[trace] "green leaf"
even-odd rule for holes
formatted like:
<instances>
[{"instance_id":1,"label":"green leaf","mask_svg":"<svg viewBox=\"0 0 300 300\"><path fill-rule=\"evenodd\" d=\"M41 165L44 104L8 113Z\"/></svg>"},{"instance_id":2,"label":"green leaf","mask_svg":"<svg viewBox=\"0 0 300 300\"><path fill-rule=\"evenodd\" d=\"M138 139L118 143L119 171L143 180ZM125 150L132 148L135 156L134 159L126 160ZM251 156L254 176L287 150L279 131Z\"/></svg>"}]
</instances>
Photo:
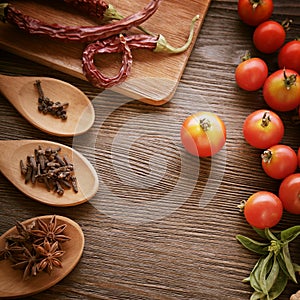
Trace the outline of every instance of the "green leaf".
<instances>
[{"instance_id":1,"label":"green leaf","mask_svg":"<svg viewBox=\"0 0 300 300\"><path fill-rule=\"evenodd\" d=\"M261 292L254 291L256 292L253 292L250 298L250 300L257 300L264 299L265 295Z\"/></svg>"},{"instance_id":2,"label":"green leaf","mask_svg":"<svg viewBox=\"0 0 300 300\"><path fill-rule=\"evenodd\" d=\"M281 232L280 237L282 242L286 243L293 241L300 233L300 225L296 225L298 226L294 226L282 231Z\"/></svg>"},{"instance_id":3,"label":"green leaf","mask_svg":"<svg viewBox=\"0 0 300 300\"><path fill-rule=\"evenodd\" d=\"M278 241L278 238L274 235L276 234L273 234L269 228L266 228L265 230L265 234L268 240L270 241L275 240L273 241Z\"/></svg>"},{"instance_id":4,"label":"green leaf","mask_svg":"<svg viewBox=\"0 0 300 300\"><path fill-rule=\"evenodd\" d=\"M242 282L245 283L250 283L250 276L248 276L248 277L243 279Z\"/></svg>"},{"instance_id":5,"label":"green leaf","mask_svg":"<svg viewBox=\"0 0 300 300\"><path fill-rule=\"evenodd\" d=\"M271 251L266 258L263 261L260 272L259 277L259 284L261 288L263 293L266 295L268 295L267 281L266 280L268 272L272 267L272 259L274 255L273 251L272 253Z\"/></svg>"},{"instance_id":6,"label":"green leaf","mask_svg":"<svg viewBox=\"0 0 300 300\"><path fill-rule=\"evenodd\" d=\"M269 292L275 283L279 274L280 268L279 264L275 255L273 257L273 262L271 270L268 273L266 280L266 284L265 284L267 292Z\"/></svg>"},{"instance_id":7,"label":"green leaf","mask_svg":"<svg viewBox=\"0 0 300 300\"><path fill-rule=\"evenodd\" d=\"M293 267L295 272L298 273L300 273L300 265L299 265L295 263L293 263Z\"/></svg>"},{"instance_id":8,"label":"green leaf","mask_svg":"<svg viewBox=\"0 0 300 300\"><path fill-rule=\"evenodd\" d=\"M246 237L242 235L237 235L236 238L244 247L253 252L264 255L268 254L268 243L264 243L256 241L250 238Z\"/></svg>"},{"instance_id":9,"label":"green leaf","mask_svg":"<svg viewBox=\"0 0 300 300\"><path fill-rule=\"evenodd\" d=\"M284 245L280 254L281 255L282 255L283 260L285 264L287 270L290 276L295 283L297 283L296 275L295 272L293 264L291 260L290 254L289 250L288 245Z\"/></svg>"},{"instance_id":10,"label":"green leaf","mask_svg":"<svg viewBox=\"0 0 300 300\"><path fill-rule=\"evenodd\" d=\"M250 279L250 285L254 290L258 292L262 292L262 289L259 282L259 273L260 275L262 265L265 257L261 257L257 262L251 272L249 277Z\"/></svg>"},{"instance_id":11,"label":"green leaf","mask_svg":"<svg viewBox=\"0 0 300 300\"><path fill-rule=\"evenodd\" d=\"M254 231L261 237L267 240L268 240L268 238L265 233L265 230L264 229L260 229L255 227L253 227Z\"/></svg>"},{"instance_id":12,"label":"green leaf","mask_svg":"<svg viewBox=\"0 0 300 300\"><path fill-rule=\"evenodd\" d=\"M277 256L277 260L279 264L280 268L285 274L288 278L289 279L291 279L292 281L292 279L287 269L286 265L284 261L283 254L281 253Z\"/></svg>"},{"instance_id":13,"label":"green leaf","mask_svg":"<svg viewBox=\"0 0 300 300\"><path fill-rule=\"evenodd\" d=\"M288 280L288 278L282 270L280 270L276 280L271 289L269 293L269 299L272 300L276 299L279 297L286 287Z\"/></svg>"}]
</instances>

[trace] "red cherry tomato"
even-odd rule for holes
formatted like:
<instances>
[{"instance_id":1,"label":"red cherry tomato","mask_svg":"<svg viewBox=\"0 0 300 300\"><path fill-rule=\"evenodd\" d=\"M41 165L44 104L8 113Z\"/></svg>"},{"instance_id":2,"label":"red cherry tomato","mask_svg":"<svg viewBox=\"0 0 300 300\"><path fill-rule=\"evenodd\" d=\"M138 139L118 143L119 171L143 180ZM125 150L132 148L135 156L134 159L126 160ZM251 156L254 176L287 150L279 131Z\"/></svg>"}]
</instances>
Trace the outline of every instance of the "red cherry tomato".
<instances>
[{"instance_id":1,"label":"red cherry tomato","mask_svg":"<svg viewBox=\"0 0 300 300\"><path fill-rule=\"evenodd\" d=\"M269 228L273 227L278 224L281 219L283 211L283 206L281 200L274 194L270 192L266 191L260 191L251 195L246 202L244 208L244 214L247 221L251 226L261 229Z\"/></svg>"},{"instance_id":2,"label":"red cherry tomato","mask_svg":"<svg viewBox=\"0 0 300 300\"><path fill-rule=\"evenodd\" d=\"M290 175L283 180L280 185L279 190L279 197L282 202L284 209L293 214L300 214L300 173L296 173Z\"/></svg>"},{"instance_id":3,"label":"red cherry tomato","mask_svg":"<svg viewBox=\"0 0 300 300\"><path fill-rule=\"evenodd\" d=\"M226 140L226 128L224 123L220 117L213 113L209 112L198 112L187 117L183 123L181 129L181 140L183 145L187 151L193 155L201 157L205 157L212 156L219 152L224 145Z\"/></svg>"},{"instance_id":4,"label":"red cherry tomato","mask_svg":"<svg viewBox=\"0 0 300 300\"><path fill-rule=\"evenodd\" d=\"M268 68L266 64L262 59L258 58L249 58L240 63L237 67L235 71L235 77L237 85L241 88L248 91L255 91L261 88L263 85L268 75Z\"/></svg>"},{"instance_id":5,"label":"red cherry tomato","mask_svg":"<svg viewBox=\"0 0 300 300\"><path fill-rule=\"evenodd\" d=\"M264 21L268 20L271 16L273 11L273 1L271 0L239 0L238 3L238 14L243 22L251 26L256 26L263 22Z\"/></svg>"},{"instance_id":6,"label":"red cherry tomato","mask_svg":"<svg viewBox=\"0 0 300 300\"><path fill-rule=\"evenodd\" d=\"M298 158L298 166L300 169L300 148L299 146L297 154Z\"/></svg>"},{"instance_id":7,"label":"red cherry tomato","mask_svg":"<svg viewBox=\"0 0 300 300\"><path fill-rule=\"evenodd\" d=\"M286 38L286 32L284 28L280 23L271 20L261 23L255 30L253 36L253 42L255 46L260 52L269 54L274 52L276 51L283 45Z\"/></svg>"},{"instance_id":8,"label":"red cherry tomato","mask_svg":"<svg viewBox=\"0 0 300 300\"><path fill-rule=\"evenodd\" d=\"M275 179L282 179L288 176L296 171L298 164L298 160L296 152L290 147L286 145L275 145L264 151L262 155L262 167L266 174L271 177Z\"/></svg>"},{"instance_id":9,"label":"red cherry tomato","mask_svg":"<svg viewBox=\"0 0 300 300\"><path fill-rule=\"evenodd\" d=\"M278 144L281 140L284 134L284 125L280 117L275 113L271 111L261 110L257 110L252 113L245 119L243 127L243 133L246 141L252 146L261 149L266 149L274 145Z\"/></svg>"},{"instance_id":10,"label":"red cherry tomato","mask_svg":"<svg viewBox=\"0 0 300 300\"><path fill-rule=\"evenodd\" d=\"M286 70L282 69L283 70L278 70L271 74L266 80L263 87L263 96L266 103L273 109L279 111L289 111L297 108L300 103L300 77L295 71L287 69Z\"/></svg>"},{"instance_id":11,"label":"red cherry tomato","mask_svg":"<svg viewBox=\"0 0 300 300\"><path fill-rule=\"evenodd\" d=\"M295 40L287 43L280 49L278 57L278 63L280 68L282 69L284 68L293 70L298 73L300 73L300 40Z\"/></svg>"}]
</instances>

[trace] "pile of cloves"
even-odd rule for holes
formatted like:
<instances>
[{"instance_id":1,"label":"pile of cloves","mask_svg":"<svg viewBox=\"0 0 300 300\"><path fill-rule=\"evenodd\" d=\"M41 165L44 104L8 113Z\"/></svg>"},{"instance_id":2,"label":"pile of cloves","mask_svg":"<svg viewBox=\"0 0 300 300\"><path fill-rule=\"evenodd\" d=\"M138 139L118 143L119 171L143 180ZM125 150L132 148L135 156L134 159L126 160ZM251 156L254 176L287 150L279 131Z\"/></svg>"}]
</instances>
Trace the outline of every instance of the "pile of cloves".
<instances>
[{"instance_id":1,"label":"pile of cloves","mask_svg":"<svg viewBox=\"0 0 300 300\"><path fill-rule=\"evenodd\" d=\"M37 89L39 94L38 103L38 110L44 114L50 114L54 116L63 120L67 120L67 110L66 110L69 105L68 103L55 102L46 97L45 96L41 86L41 81L37 80L34 85L35 85Z\"/></svg>"},{"instance_id":2,"label":"pile of cloves","mask_svg":"<svg viewBox=\"0 0 300 300\"><path fill-rule=\"evenodd\" d=\"M40 145L38 148L34 150L34 155L28 155L26 163L24 163L22 159L20 162L21 173L25 178L25 184L31 181L34 185L37 182L44 184L48 191L52 190L56 192L60 195L64 194L65 189L70 189L71 187L76 194L78 191L77 180L74 174L74 167L73 165L66 156L61 156L60 154L61 148L55 149L48 147L44 151Z\"/></svg>"}]
</instances>

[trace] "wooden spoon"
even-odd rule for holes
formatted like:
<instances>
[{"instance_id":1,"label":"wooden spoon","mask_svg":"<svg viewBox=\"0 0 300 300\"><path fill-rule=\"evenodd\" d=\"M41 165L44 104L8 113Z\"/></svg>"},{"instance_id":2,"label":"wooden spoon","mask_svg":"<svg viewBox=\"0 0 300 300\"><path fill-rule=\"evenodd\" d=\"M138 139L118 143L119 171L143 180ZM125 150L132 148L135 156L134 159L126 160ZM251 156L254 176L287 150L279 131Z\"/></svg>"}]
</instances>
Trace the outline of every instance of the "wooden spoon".
<instances>
[{"instance_id":1,"label":"wooden spoon","mask_svg":"<svg viewBox=\"0 0 300 300\"><path fill-rule=\"evenodd\" d=\"M84 246L84 235L79 225L71 219L61 216L56 216L57 225L63 224L67 224L64 234L70 237L70 240L62 244L65 253L62 257L62 268L54 268L50 275L45 272L39 273L36 277L32 277L26 280L23 280L23 272L19 270L14 270L11 266L11 262L4 260L0 261L0 298L13 298L29 296L43 291L51 287L57 283L70 273L75 267L79 261L82 255ZM17 233L16 227L13 227L0 237L0 249L3 249L5 245L5 240L8 235L15 234ZM52 216L39 216L38 218L48 223ZM22 222L24 225L28 225L37 218L33 218Z\"/></svg>"},{"instance_id":2,"label":"wooden spoon","mask_svg":"<svg viewBox=\"0 0 300 300\"><path fill-rule=\"evenodd\" d=\"M67 146L61 144L48 141L38 140L2 140L0 143L0 171L21 191L28 196L40 202L53 206L59 206L63 207L68 206L74 206L85 202L92 198L96 193L98 189L98 178L95 170L88 160L77 151ZM43 184L36 182L35 184L29 183L25 184L24 177L21 173L20 168L20 160L26 161L27 156L34 154L34 149L38 149L39 144L44 149L50 147L53 149L61 148L61 156L65 155L73 163L78 187L78 193L76 193L71 189L66 189L63 195L59 196L56 192L52 191L49 192Z\"/></svg>"},{"instance_id":3,"label":"wooden spoon","mask_svg":"<svg viewBox=\"0 0 300 300\"><path fill-rule=\"evenodd\" d=\"M3 94L25 119L27 119L32 125L49 134L57 136L72 136L81 134L90 129L94 122L95 117L94 108L87 96L84 93L74 86L63 81L52 78L45 77L17 76L8 76L0 74L0 90ZM34 84L36 80L40 80L44 95L54 102L69 103L67 110L67 120L61 120L49 114L44 114L38 110L38 102L39 94L37 88Z\"/></svg>"}]
</instances>

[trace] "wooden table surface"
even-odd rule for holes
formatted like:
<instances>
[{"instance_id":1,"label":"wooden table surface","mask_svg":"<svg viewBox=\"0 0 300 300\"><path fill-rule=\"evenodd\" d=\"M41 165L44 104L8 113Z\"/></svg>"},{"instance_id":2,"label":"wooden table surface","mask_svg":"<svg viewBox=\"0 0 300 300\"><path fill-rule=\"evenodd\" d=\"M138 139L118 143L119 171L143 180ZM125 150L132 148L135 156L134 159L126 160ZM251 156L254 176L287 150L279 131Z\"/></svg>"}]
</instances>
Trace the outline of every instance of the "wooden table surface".
<instances>
[{"instance_id":1,"label":"wooden table surface","mask_svg":"<svg viewBox=\"0 0 300 300\"><path fill-rule=\"evenodd\" d=\"M213 0L177 90L172 100L162 106L154 107L109 91L101 92L86 82L37 64L2 50L0 52L0 70L2 74L21 75L50 76L64 80L78 87L88 95L94 105L96 113L95 124L87 134L74 138L60 138L43 133L24 120L4 97L0 95L0 125L1 139L44 139L60 142L78 150L92 162L99 177L100 186L95 198L77 207L60 208L43 205L25 196L0 173L0 234L14 225L15 220L22 220L45 214L57 214L72 218L82 227L86 241L84 252L80 262L70 275L50 289L30 298L33 299L223 299L249 299L252 292L250 286L241 282L248 275L258 257L242 247L235 239L236 233L256 237L237 208L238 204L260 189L277 192L280 182L269 178L262 171L260 165L260 152L245 143L242 134L242 124L248 114L259 108L267 108L260 91L251 93L239 90L234 81L234 70L245 50L251 50L253 54L267 59L270 71L276 71L276 55L261 55L254 50L251 39L253 29L242 23L237 16L237 0ZM198 159L187 154L181 146L179 134L181 124L185 117L199 110L207 110L218 113L227 125L227 138L226 147L212 159ZM288 17L293 19L292 29L288 32L287 41L300 35L300 2L291 0L274 0L273 19L281 21ZM299 144L299 126L291 122L291 113L281 114L287 129L283 141L297 150ZM286 228L299 223L299 217L285 213L277 228ZM290 283L279 299L289 299L290 295L299 289L297 285ZM300 264L299 241L292 244L293 258Z\"/></svg>"}]
</instances>

